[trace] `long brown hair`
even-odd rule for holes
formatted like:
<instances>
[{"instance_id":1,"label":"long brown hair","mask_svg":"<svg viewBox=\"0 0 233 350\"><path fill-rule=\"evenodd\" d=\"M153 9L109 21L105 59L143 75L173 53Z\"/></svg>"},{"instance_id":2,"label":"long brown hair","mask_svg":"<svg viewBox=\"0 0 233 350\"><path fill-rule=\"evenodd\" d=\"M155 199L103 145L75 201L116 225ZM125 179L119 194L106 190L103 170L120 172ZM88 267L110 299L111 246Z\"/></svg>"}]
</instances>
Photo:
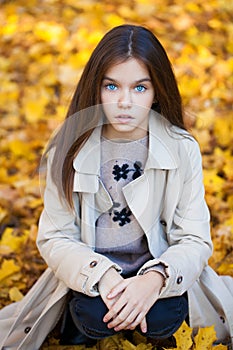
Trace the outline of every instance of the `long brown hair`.
<instances>
[{"instance_id":1,"label":"long brown hair","mask_svg":"<svg viewBox=\"0 0 233 350\"><path fill-rule=\"evenodd\" d=\"M148 70L155 90L156 98L156 103L152 104L152 109L162 114L170 123L183 129L186 129L184 123L181 98L171 64L163 47L159 41L151 31L141 26L133 25L121 25L110 30L102 39L94 50L90 58L85 67L75 91L66 116L66 121L50 143L46 153L55 145L55 152L51 170L52 178L58 188L59 193L63 192L66 199L71 208L73 207L72 197L74 173L73 164L73 159L82 146L90 136L94 129L98 125L100 113L85 113L89 107L101 104L101 86L103 78L107 70L116 63L122 62L130 58L134 58L144 63Z\"/></svg>"}]
</instances>

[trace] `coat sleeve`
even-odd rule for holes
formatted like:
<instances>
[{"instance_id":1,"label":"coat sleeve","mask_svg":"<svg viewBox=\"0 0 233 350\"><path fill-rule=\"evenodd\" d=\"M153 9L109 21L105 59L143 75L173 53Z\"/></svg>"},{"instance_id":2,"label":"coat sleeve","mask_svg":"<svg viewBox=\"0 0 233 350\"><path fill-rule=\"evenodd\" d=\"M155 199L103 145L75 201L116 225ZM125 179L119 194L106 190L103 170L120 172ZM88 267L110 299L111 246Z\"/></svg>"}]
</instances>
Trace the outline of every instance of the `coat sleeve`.
<instances>
[{"instance_id":1,"label":"coat sleeve","mask_svg":"<svg viewBox=\"0 0 233 350\"><path fill-rule=\"evenodd\" d=\"M58 190L51 177L51 172L52 154L48 158L46 185L44 195L44 207L39 222L37 241L37 245L40 253L48 265L54 272L57 278L63 281L68 288L92 296L99 295L97 284L106 271L111 267L121 270L118 266L102 255L95 253L91 247L81 241L80 217L78 215L78 210L72 211L62 196L59 196ZM78 195L75 198L75 207L79 208Z\"/></svg>"},{"instance_id":2,"label":"coat sleeve","mask_svg":"<svg viewBox=\"0 0 233 350\"><path fill-rule=\"evenodd\" d=\"M147 262L138 273L143 273L150 267L158 264L162 264L167 277L165 285L161 292L160 298L181 295L190 288L193 284L200 276L204 268L208 264L208 260L212 253L212 245L210 233L209 216L209 211L205 202L202 169L202 160L200 151L197 142L191 139L184 139L181 143L179 150L180 154L180 165L178 169L169 171L167 180L163 214L161 219L161 223L168 242L168 248L157 259ZM178 185L179 191L174 191L174 184Z\"/></svg>"}]
</instances>

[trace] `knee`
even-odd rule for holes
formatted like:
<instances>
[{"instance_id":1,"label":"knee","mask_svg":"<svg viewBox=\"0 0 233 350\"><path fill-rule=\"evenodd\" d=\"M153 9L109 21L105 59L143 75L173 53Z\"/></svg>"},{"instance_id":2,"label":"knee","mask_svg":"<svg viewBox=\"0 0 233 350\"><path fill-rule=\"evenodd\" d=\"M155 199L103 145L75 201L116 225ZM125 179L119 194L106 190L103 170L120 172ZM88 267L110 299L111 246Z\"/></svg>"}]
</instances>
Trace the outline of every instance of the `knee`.
<instances>
[{"instance_id":1,"label":"knee","mask_svg":"<svg viewBox=\"0 0 233 350\"><path fill-rule=\"evenodd\" d=\"M94 328L99 325L103 322L103 318L107 310L103 304L102 306L101 300L97 300L97 298L84 298L82 295L81 298L73 298L70 302L70 311L72 315L73 319L78 320L78 323L83 323L81 324L87 325L91 324Z\"/></svg>"},{"instance_id":2,"label":"knee","mask_svg":"<svg viewBox=\"0 0 233 350\"><path fill-rule=\"evenodd\" d=\"M90 298L92 297L86 297L82 295L76 298L76 297L71 300L69 305L71 314L74 322L77 328L83 333L87 336L96 339L101 338L115 334L115 331L108 329L107 325L103 321L104 316L107 312L107 308L100 297Z\"/></svg>"},{"instance_id":3,"label":"knee","mask_svg":"<svg viewBox=\"0 0 233 350\"><path fill-rule=\"evenodd\" d=\"M147 326L148 330L145 335L150 337L157 338L165 338L169 337L176 332L186 318L188 313L188 302L185 296L170 298L158 300L148 313L147 316Z\"/></svg>"}]
</instances>

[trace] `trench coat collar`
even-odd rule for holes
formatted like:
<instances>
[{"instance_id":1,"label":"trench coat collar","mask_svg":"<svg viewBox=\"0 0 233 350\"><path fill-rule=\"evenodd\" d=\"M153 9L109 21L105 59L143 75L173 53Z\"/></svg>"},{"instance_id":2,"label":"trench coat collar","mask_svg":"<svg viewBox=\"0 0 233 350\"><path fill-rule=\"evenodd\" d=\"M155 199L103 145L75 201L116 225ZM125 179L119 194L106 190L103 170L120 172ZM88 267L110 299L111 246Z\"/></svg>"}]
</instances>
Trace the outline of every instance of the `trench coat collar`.
<instances>
[{"instance_id":1,"label":"trench coat collar","mask_svg":"<svg viewBox=\"0 0 233 350\"><path fill-rule=\"evenodd\" d=\"M171 130L176 128L172 127L164 117L154 111L149 118L149 146L148 159L146 163L145 169L155 168L156 169L176 169L179 165L179 159L176 139L181 137L181 135L185 132L178 128L180 136ZM73 162L74 169L79 173L100 176L100 163L101 149L100 145L101 141L101 133L102 127L98 126L93 132L76 157Z\"/></svg>"}]
</instances>

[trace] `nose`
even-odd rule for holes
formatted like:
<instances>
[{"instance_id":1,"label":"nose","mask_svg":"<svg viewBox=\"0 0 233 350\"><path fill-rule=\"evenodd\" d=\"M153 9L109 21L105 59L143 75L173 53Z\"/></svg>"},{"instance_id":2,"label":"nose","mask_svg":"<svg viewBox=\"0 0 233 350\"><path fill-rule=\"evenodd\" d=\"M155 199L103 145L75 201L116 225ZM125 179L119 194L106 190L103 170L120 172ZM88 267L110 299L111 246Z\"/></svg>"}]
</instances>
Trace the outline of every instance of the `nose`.
<instances>
[{"instance_id":1,"label":"nose","mask_svg":"<svg viewBox=\"0 0 233 350\"><path fill-rule=\"evenodd\" d=\"M120 95L118 101L118 107L120 108L127 109L131 107L132 105L132 101L131 94L129 90L124 90Z\"/></svg>"}]
</instances>

